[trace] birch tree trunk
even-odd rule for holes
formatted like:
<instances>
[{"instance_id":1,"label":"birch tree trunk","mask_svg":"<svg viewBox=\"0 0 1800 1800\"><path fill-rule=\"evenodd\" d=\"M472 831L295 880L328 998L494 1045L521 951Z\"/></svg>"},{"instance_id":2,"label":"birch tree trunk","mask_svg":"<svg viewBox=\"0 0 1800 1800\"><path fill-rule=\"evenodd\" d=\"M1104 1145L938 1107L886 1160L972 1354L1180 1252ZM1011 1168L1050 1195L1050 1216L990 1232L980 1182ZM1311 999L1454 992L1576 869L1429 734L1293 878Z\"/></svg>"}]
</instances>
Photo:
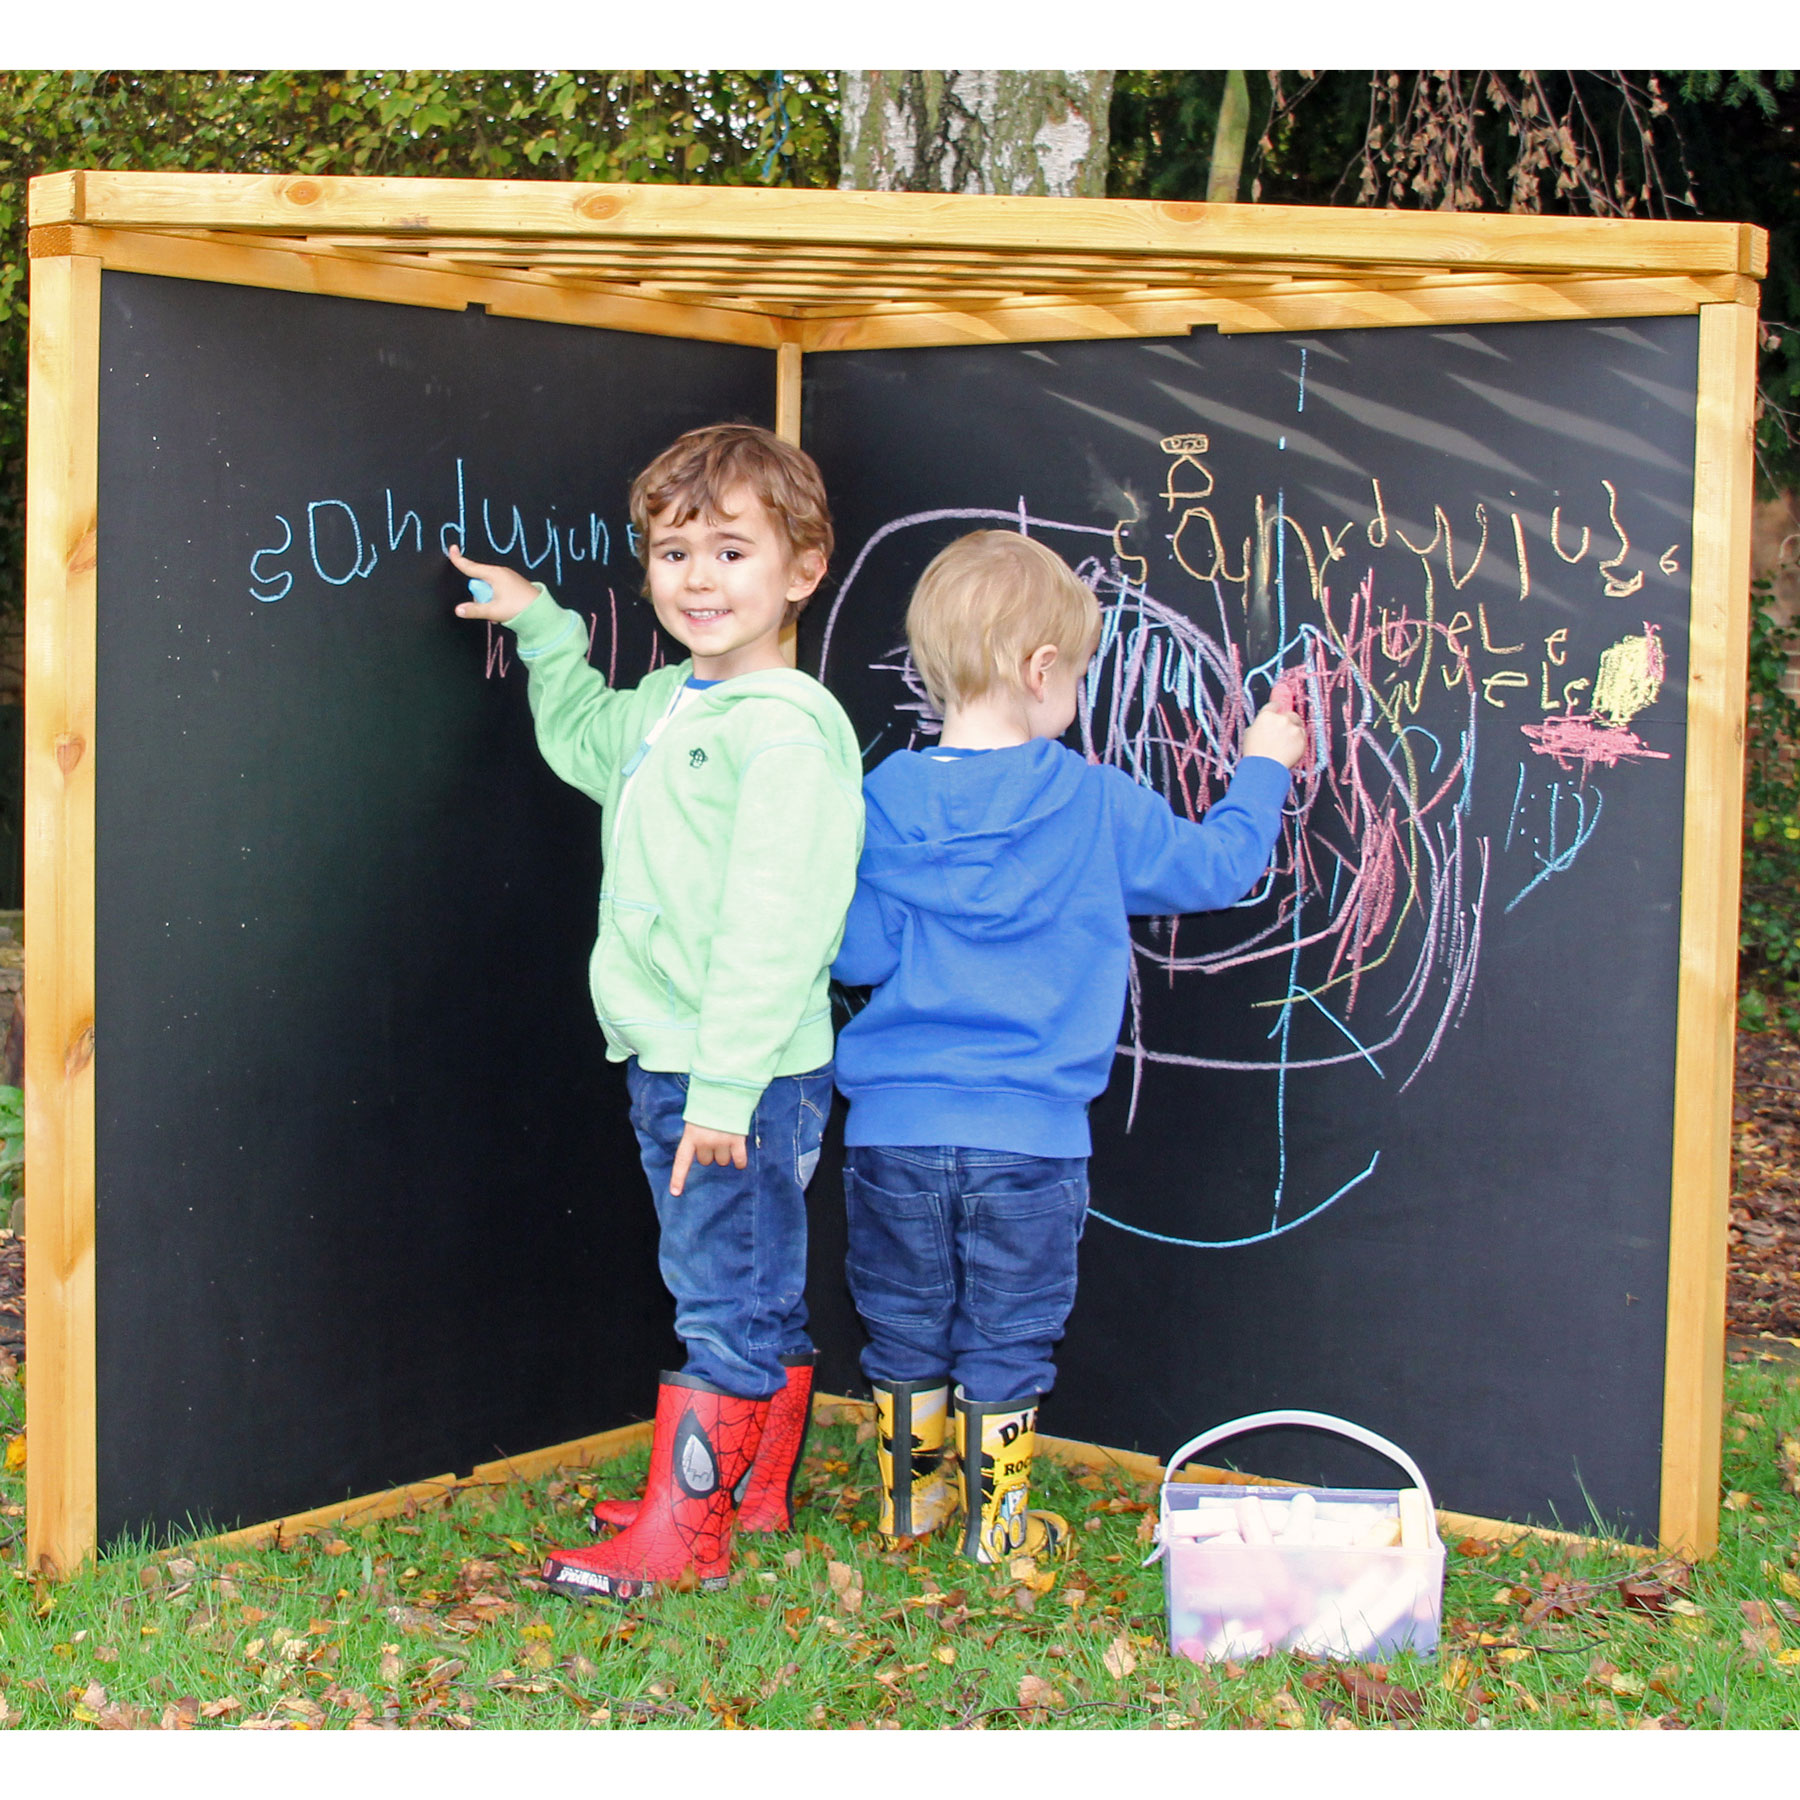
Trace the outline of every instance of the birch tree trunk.
<instances>
[{"instance_id":1,"label":"birch tree trunk","mask_svg":"<svg viewBox=\"0 0 1800 1800\"><path fill-rule=\"evenodd\" d=\"M1108 120L1113 71L1000 70L840 70L842 141L840 188L1097 197L1105 194L1109 139Z\"/></svg>"}]
</instances>

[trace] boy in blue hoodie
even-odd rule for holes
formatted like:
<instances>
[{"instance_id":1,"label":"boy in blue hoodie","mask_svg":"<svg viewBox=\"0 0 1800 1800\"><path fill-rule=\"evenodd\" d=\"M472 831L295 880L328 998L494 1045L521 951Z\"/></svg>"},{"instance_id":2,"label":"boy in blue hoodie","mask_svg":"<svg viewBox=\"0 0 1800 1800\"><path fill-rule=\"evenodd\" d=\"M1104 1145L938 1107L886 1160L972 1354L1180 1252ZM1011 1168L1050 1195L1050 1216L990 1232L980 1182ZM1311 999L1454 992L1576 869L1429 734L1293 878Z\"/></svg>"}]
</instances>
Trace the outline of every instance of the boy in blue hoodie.
<instances>
[{"instance_id":1,"label":"boy in blue hoodie","mask_svg":"<svg viewBox=\"0 0 1800 1800\"><path fill-rule=\"evenodd\" d=\"M1165 915L1224 907L1243 897L1266 871L1305 732L1286 704L1270 703L1247 729L1230 791L1197 824L1177 817L1160 795L1062 746L1101 623L1094 595L1052 551L1022 534L985 530L951 543L923 573L906 616L911 657L944 721L937 746L890 755L865 782L866 830L857 886L833 976L875 992L838 1036L836 1083L847 1098L848 1281L870 1339L860 1360L876 1396L884 1536L923 1536L963 1510L962 1552L980 1562L1059 1550L1068 1528L1056 1515L1027 1509L1037 1403L1055 1379L1051 1354L1075 1299L1077 1248L1087 1213L1088 1104L1107 1084L1128 985L1130 914ZM959 1492L952 1495L942 1469L953 1404Z\"/></svg>"}]
</instances>

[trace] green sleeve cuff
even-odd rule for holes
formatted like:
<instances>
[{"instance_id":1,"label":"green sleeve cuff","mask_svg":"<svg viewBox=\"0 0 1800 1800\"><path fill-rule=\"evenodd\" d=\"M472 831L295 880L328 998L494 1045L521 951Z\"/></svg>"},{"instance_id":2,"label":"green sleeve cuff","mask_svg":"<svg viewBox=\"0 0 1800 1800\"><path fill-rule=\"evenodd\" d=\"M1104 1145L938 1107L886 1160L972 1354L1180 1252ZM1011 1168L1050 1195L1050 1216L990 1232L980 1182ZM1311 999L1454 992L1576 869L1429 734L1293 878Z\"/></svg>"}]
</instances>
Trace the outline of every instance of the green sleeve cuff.
<instances>
[{"instance_id":1,"label":"green sleeve cuff","mask_svg":"<svg viewBox=\"0 0 1800 1800\"><path fill-rule=\"evenodd\" d=\"M747 1135L754 1112L761 1097L761 1091L735 1085L711 1082L691 1076L683 1116L685 1122L707 1129L739 1135Z\"/></svg>"},{"instance_id":2,"label":"green sleeve cuff","mask_svg":"<svg viewBox=\"0 0 1800 1800\"><path fill-rule=\"evenodd\" d=\"M578 616L560 607L541 582L533 582L537 595L528 606L506 624L516 635L521 656L526 656L550 647L560 634L574 627L579 628Z\"/></svg>"}]
</instances>

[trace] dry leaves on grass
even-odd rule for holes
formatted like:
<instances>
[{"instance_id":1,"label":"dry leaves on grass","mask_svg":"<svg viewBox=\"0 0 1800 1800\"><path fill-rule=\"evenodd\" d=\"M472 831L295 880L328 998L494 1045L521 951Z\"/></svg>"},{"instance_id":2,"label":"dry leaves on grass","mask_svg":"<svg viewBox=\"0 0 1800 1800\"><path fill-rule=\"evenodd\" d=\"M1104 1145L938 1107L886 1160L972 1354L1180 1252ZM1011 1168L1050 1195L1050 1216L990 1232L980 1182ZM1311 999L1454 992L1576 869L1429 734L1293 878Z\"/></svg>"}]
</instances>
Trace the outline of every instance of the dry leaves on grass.
<instances>
[{"instance_id":1,"label":"dry leaves on grass","mask_svg":"<svg viewBox=\"0 0 1800 1800\"><path fill-rule=\"evenodd\" d=\"M850 1565L834 1559L827 1562L828 1580L840 1610L847 1615L854 1615L861 1611L863 1600L863 1587L859 1572Z\"/></svg>"},{"instance_id":2,"label":"dry leaves on grass","mask_svg":"<svg viewBox=\"0 0 1800 1800\"><path fill-rule=\"evenodd\" d=\"M1028 1723L1040 1722L1049 1710L1061 1710L1067 1703L1061 1691L1045 1679L1032 1673L1021 1677L1018 1687L1018 1705L1024 1712Z\"/></svg>"},{"instance_id":3,"label":"dry leaves on grass","mask_svg":"<svg viewBox=\"0 0 1800 1800\"><path fill-rule=\"evenodd\" d=\"M1789 1435L1783 1438L1778 1455L1778 1468L1784 1488L1791 1494L1800 1497L1800 1436Z\"/></svg>"},{"instance_id":4,"label":"dry leaves on grass","mask_svg":"<svg viewBox=\"0 0 1800 1800\"><path fill-rule=\"evenodd\" d=\"M1102 1657L1103 1665L1116 1680L1122 1680L1130 1676L1136 1668L1138 1659L1132 1649L1128 1637L1122 1634L1112 1640Z\"/></svg>"},{"instance_id":5,"label":"dry leaves on grass","mask_svg":"<svg viewBox=\"0 0 1800 1800\"><path fill-rule=\"evenodd\" d=\"M1766 1330L1780 1336L1800 1337L1800 1043L1780 1032L1741 1032L1737 1039L1728 1305L1728 1330L1748 1338Z\"/></svg>"}]
</instances>

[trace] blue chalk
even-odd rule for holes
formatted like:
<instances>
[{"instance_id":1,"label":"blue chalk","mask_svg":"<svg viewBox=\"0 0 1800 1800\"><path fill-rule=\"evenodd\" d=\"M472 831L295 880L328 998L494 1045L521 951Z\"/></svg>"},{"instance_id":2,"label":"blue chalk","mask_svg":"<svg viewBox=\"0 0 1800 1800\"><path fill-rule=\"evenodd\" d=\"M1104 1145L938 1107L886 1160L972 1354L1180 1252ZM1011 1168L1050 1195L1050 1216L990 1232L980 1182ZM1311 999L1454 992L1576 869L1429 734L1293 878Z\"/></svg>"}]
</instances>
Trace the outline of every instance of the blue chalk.
<instances>
[{"instance_id":1,"label":"blue chalk","mask_svg":"<svg viewBox=\"0 0 1800 1800\"><path fill-rule=\"evenodd\" d=\"M470 578L468 585L471 596L476 603L485 604L491 601L493 597L492 585L482 578Z\"/></svg>"}]
</instances>

